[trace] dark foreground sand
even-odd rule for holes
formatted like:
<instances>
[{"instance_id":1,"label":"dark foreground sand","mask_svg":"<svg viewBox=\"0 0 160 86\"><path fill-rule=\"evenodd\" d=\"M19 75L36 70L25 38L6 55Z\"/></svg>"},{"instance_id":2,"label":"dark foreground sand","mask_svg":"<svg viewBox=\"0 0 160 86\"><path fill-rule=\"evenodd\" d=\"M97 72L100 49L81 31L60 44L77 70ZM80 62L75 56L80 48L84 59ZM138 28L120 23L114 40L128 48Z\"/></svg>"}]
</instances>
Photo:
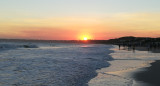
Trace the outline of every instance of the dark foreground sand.
<instances>
[{"instance_id":1,"label":"dark foreground sand","mask_svg":"<svg viewBox=\"0 0 160 86\"><path fill-rule=\"evenodd\" d=\"M141 81L152 85L149 86L160 86L160 60L158 60L156 61L152 63L151 62L151 66L144 69L146 70L139 72L135 73L134 77L137 81Z\"/></svg>"}]
</instances>

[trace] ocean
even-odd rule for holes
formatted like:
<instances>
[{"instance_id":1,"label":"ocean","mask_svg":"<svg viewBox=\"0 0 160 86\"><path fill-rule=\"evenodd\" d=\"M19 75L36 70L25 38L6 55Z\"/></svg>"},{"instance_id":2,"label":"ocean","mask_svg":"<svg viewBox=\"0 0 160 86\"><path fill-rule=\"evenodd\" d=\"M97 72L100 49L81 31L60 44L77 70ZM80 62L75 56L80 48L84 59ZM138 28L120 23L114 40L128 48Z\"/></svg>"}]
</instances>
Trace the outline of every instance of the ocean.
<instances>
[{"instance_id":1,"label":"ocean","mask_svg":"<svg viewBox=\"0 0 160 86\"><path fill-rule=\"evenodd\" d=\"M145 83L134 80L133 76L132 76L135 71L141 71L140 68L149 67L149 63L159 59L160 54L156 53L152 53L147 51L136 51L118 50L118 47L113 45L97 44L85 44L65 43L61 43L41 42L1 42L0 45L0 86L144 86Z\"/></svg>"},{"instance_id":2,"label":"ocean","mask_svg":"<svg viewBox=\"0 0 160 86\"><path fill-rule=\"evenodd\" d=\"M109 65L108 60L112 60L111 56L109 55L112 51L108 49L112 48L112 46L110 45L94 44L80 44L58 43L47 43L17 42L2 42L0 45L0 86L88 86L87 82L92 78L96 76L97 75L96 70L104 67L108 67Z\"/></svg>"}]
</instances>

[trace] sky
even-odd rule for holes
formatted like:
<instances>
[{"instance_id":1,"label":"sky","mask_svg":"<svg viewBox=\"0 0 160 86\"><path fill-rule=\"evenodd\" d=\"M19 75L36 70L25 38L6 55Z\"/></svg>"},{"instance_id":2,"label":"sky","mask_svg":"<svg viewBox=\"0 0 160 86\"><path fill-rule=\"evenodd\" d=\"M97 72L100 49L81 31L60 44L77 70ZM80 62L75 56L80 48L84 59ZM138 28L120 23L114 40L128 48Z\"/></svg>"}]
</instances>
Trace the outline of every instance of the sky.
<instances>
[{"instance_id":1,"label":"sky","mask_svg":"<svg viewBox=\"0 0 160 86\"><path fill-rule=\"evenodd\" d=\"M0 0L0 38L15 39L26 39L61 40L79 40L85 37L89 39L98 40L105 40L113 38L116 38L124 36L149 37L160 37L160 23L159 25L160 19L160 0Z\"/></svg>"}]
</instances>

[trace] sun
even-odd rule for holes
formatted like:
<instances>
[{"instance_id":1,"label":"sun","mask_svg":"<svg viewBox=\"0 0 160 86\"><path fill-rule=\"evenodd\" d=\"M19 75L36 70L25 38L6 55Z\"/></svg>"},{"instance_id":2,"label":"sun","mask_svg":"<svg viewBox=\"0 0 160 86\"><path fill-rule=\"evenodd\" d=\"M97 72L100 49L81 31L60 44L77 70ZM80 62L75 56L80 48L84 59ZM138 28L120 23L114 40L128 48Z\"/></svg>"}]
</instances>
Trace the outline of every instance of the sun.
<instances>
[{"instance_id":1,"label":"sun","mask_svg":"<svg viewBox=\"0 0 160 86\"><path fill-rule=\"evenodd\" d=\"M86 37L84 37L83 40L88 40L88 38Z\"/></svg>"},{"instance_id":2,"label":"sun","mask_svg":"<svg viewBox=\"0 0 160 86\"><path fill-rule=\"evenodd\" d=\"M79 35L79 40L81 40L85 41L93 39L94 38L90 35Z\"/></svg>"}]
</instances>

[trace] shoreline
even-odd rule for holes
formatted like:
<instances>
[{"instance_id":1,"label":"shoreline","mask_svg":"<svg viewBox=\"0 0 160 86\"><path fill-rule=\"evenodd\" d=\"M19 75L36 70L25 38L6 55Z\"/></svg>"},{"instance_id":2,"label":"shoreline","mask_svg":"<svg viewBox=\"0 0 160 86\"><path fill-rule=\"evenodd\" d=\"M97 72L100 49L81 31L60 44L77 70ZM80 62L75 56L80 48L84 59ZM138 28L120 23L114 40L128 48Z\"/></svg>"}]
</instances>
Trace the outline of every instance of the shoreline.
<instances>
[{"instance_id":1,"label":"shoreline","mask_svg":"<svg viewBox=\"0 0 160 86\"><path fill-rule=\"evenodd\" d=\"M109 65L111 66L103 68L99 70L97 70L98 76L97 76L94 78L89 82L89 86L107 86L105 85L110 86L133 86L135 84L134 79L132 76L135 72L136 70L140 68L146 67L149 65L146 65L146 61L141 60L137 58L135 60L135 53L129 51L129 52L125 50L123 51L118 50L118 48L119 47L115 46L110 50L112 50L115 52L110 54L111 55L113 59L112 61L107 61L111 64ZM129 56L128 58L128 54L130 56L131 54L131 59ZM136 55L140 55L140 56L142 55L138 54ZM139 85L142 86L144 85ZM135 86L137 86L136 84ZM146 86L145 84L144 86ZM129 65L126 65L127 64Z\"/></svg>"},{"instance_id":2,"label":"shoreline","mask_svg":"<svg viewBox=\"0 0 160 86\"><path fill-rule=\"evenodd\" d=\"M139 68L137 71L133 72L133 79L136 79L134 80L140 84L143 84L141 85L145 84L145 86L160 86L160 81L159 83L160 76L159 72L160 74L160 60L154 60L154 61L148 64L149 65L151 66L147 67ZM160 48L153 48L149 49L146 47L135 47L135 50L134 49L130 47L131 48L126 47L128 48L123 47L123 49L128 50L126 49L131 50L133 50L133 52L136 50L141 51L147 51L153 53L160 53Z\"/></svg>"},{"instance_id":3,"label":"shoreline","mask_svg":"<svg viewBox=\"0 0 160 86\"><path fill-rule=\"evenodd\" d=\"M106 56L104 61L102 63L104 64L101 64L101 66L93 70L92 69L92 74L90 74L90 78L89 76L85 81L81 82L83 83L83 86L91 86L87 83L91 82L89 81L98 76L98 74L97 70L98 70L109 67L110 65L111 64L107 61L111 61L114 60L110 54L115 52L112 50L111 50L113 47L111 44L109 48L108 47L109 52L107 54L107 56ZM108 46L108 45L107 44L107 46Z\"/></svg>"},{"instance_id":4,"label":"shoreline","mask_svg":"<svg viewBox=\"0 0 160 86\"><path fill-rule=\"evenodd\" d=\"M160 60L156 60L155 62L149 64L152 65L150 67L140 68L144 70L137 72L133 74L134 79L137 81L143 82L147 84L149 85L147 86L160 86L160 81L159 83L160 76L159 72L160 74Z\"/></svg>"},{"instance_id":5,"label":"shoreline","mask_svg":"<svg viewBox=\"0 0 160 86\"><path fill-rule=\"evenodd\" d=\"M159 83L160 75L160 61L158 58L157 60L153 60L153 62L149 63L146 64L150 66L145 66L141 68L135 69L137 70L130 73L132 78L133 78L134 82L133 86L160 86L160 81ZM119 47L119 50L133 51L134 54L136 51L148 51L148 53L154 53L152 54L156 53L160 53L160 48L154 48L148 49L147 47L143 47L139 46L141 47L133 47L135 48L129 47Z\"/></svg>"}]
</instances>

